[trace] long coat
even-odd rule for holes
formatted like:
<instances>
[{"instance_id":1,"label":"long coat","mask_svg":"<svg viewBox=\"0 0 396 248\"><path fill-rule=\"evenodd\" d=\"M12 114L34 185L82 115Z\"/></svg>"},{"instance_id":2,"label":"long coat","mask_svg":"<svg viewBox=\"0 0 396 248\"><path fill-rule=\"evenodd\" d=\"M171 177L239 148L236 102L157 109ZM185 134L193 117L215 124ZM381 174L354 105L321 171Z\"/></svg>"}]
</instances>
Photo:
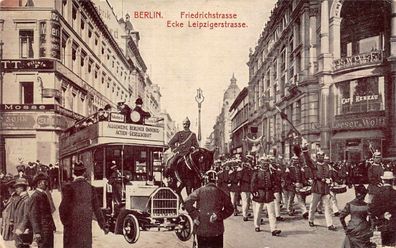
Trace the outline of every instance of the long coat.
<instances>
[{"instance_id":1,"label":"long coat","mask_svg":"<svg viewBox=\"0 0 396 248\"><path fill-rule=\"evenodd\" d=\"M190 194L185 202L185 207L188 212L193 219L198 219L200 223L196 228L196 235L204 237L211 237L220 235L224 233L224 225L223 220L227 218L232 215L234 209L229 196L221 189L217 187L214 183L208 183L208 184L196 190ZM210 220L210 216L215 213L217 216L217 220L211 224ZM193 207L195 202L197 207Z\"/></svg>"},{"instance_id":2,"label":"long coat","mask_svg":"<svg viewBox=\"0 0 396 248\"><path fill-rule=\"evenodd\" d=\"M56 230L55 224L52 215L51 205L47 195L43 190L43 192L36 190L31 196L31 205L29 217L33 230L33 233L42 235L51 234Z\"/></svg>"},{"instance_id":3,"label":"long coat","mask_svg":"<svg viewBox=\"0 0 396 248\"><path fill-rule=\"evenodd\" d=\"M14 224L14 230L19 229L24 232L27 229L31 230L31 224L28 220L28 217L30 209L30 198L27 192L24 192L17 198L13 204L14 208L13 216L12 220ZM26 234L22 234L21 238L16 241L16 243L18 243L22 242L31 243L33 236L33 235L30 230L30 232ZM14 238L15 240L15 236L14 234Z\"/></svg>"},{"instance_id":4,"label":"long coat","mask_svg":"<svg viewBox=\"0 0 396 248\"><path fill-rule=\"evenodd\" d=\"M92 218L94 213L100 227L103 229L105 224L104 216L100 208L95 190L84 178L77 178L76 180L64 186L62 193L62 200L59 209L60 217L61 221L64 226L64 235L63 242L65 248L92 248Z\"/></svg>"},{"instance_id":5,"label":"long coat","mask_svg":"<svg viewBox=\"0 0 396 248\"><path fill-rule=\"evenodd\" d=\"M12 240L13 238L13 217L15 209L14 206L16 200L20 197L14 193L13 193L6 203L4 209L2 213L2 220L0 233L4 240Z\"/></svg>"}]
</instances>

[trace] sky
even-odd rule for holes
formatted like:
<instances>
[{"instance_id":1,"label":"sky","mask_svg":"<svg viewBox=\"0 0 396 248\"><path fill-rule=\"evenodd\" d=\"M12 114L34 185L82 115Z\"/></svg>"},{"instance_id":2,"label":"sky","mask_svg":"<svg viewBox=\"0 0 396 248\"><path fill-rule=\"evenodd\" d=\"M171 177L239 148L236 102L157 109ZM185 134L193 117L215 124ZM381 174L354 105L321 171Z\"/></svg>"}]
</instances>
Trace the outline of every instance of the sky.
<instances>
[{"instance_id":1,"label":"sky","mask_svg":"<svg viewBox=\"0 0 396 248\"><path fill-rule=\"evenodd\" d=\"M238 85L241 90L248 84L248 66L249 48L254 48L275 4L275 0L136 0L109 0L117 16L121 17L128 13L135 30L140 34L139 50L148 68L148 73L153 83L158 84L162 93L161 108L167 111L175 122L181 127L181 121L187 117L192 121L191 130L197 133L198 107L195 98L198 88L202 89L205 98L202 104L201 126L202 134L202 145L213 129L217 117L221 110L224 92L234 73ZM225 21L246 23L247 28L222 28L212 29L187 27L189 22L199 21L221 22ZM181 12L214 12L236 14L237 19L189 19L181 18ZM161 12L161 18L136 18L135 11ZM168 21L172 22L176 21L184 23L184 27L167 27Z\"/></svg>"}]
</instances>

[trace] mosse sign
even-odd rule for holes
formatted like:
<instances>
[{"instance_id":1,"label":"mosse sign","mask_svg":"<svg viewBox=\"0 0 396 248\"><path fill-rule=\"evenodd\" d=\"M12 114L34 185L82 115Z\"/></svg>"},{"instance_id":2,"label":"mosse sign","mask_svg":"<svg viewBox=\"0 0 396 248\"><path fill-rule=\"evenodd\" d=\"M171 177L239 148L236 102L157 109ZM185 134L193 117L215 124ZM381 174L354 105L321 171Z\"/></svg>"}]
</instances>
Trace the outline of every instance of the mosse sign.
<instances>
[{"instance_id":1,"label":"mosse sign","mask_svg":"<svg viewBox=\"0 0 396 248\"><path fill-rule=\"evenodd\" d=\"M54 110L55 108L56 107L52 104L3 104L1 105L0 106L0 110L3 111L39 111Z\"/></svg>"}]
</instances>

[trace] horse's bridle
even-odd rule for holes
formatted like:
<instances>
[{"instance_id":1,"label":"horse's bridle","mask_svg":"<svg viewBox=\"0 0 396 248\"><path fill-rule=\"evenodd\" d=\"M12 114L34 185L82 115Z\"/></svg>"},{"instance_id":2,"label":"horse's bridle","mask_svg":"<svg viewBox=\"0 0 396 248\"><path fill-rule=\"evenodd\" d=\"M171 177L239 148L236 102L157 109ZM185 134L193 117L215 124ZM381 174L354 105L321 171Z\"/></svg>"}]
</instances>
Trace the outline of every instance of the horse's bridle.
<instances>
[{"instance_id":1,"label":"horse's bridle","mask_svg":"<svg viewBox=\"0 0 396 248\"><path fill-rule=\"evenodd\" d=\"M200 179L204 178L203 177L203 173L201 172L196 164L192 158L191 153L188 156L188 158L185 157L185 159L186 165L197 173Z\"/></svg>"}]
</instances>

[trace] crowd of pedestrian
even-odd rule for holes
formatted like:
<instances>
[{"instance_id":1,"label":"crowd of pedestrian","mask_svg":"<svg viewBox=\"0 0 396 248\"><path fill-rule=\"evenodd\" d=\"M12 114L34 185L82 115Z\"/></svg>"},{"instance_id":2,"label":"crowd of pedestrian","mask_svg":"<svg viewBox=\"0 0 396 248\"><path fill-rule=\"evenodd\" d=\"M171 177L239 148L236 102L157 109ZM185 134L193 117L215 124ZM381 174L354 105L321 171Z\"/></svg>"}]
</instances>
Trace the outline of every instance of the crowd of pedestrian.
<instances>
[{"instance_id":1,"label":"crowd of pedestrian","mask_svg":"<svg viewBox=\"0 0 396 248\"><path fill-rule=\"evenodd\" d=\"M59 188L59 169L57 164L46 166L37 161L26 166L22 164L17 166L17 175L10 174L0 175L1 191L1 202L2 206L0 232L3 240L7 241L14 240L16 248L35 247L50 248L54 247L54 232L56 232L56 227L53 217L56 207L53 202L50 190ZM64 229L64 247L91 247L92 243L92 219L94 214L100 226L107 233L108 229L105 223L94 188L89 184L85 176L86 168L81 162L73 165L74 181L62 185L62 200L59 208L59 212Z\"/></svg>"},{"instance_id":2,"label":"crowd of pedestrian","mask_svg":"<svg viewBox=\"0 0 396 248\"><path fill-rule=\"evenodd\" d=\"M394 190L390 193L381 193L392 179L396 169L396 162L382 160L380 152L374 152L372 158L366 161L354 163L345 161L332 162L327 155L320 151L312 156L304 145L298 154L296 154L286 163L282 157L266 156L257 157L249 155L242 157L238 156L225 159L216 160L212 169L218 174L217 186L229 195L233 208L234 216L242 215L242 221L249 221L253 216L253 224L255 232L260 232L264 213L268 219L270 230L273 236L280 236L281 230L277 227L277 223L284 220L282 213L292 216L298 215L307 220L309 227L316 226L315 215L324 214L328 231L336 231L337 227L333 222L333 217L339 217L348 238L343 247L369 247L371 237L376 226L373 215L368 213L377 213L378 206L386 205L388 209L377 215L376 219L383 223L385 218L380 214L388 213L386 229L396 232L394 220L395 203ZM345 208L340 208L337 199L337 194L343 193L354 186L356 194L356 199L348 203ZM356 230L350 229L356 224L358 219L365 219L365 216L371 216L366 223L360 223ZM346 225L344 218L350 214L354 220L351 225ZM389 236L382 237L383 243L396 245L394 240L388 243ZM383 184L384 175L388 175L388 184ZM307 204L306 199L307 195L311 195L311 203ZM365 228L368 222L370 232L362 232ZM389 198L381 199L380 195L386 194ZM379 199L387 203L381 205ZM384 229L384 224L379 224L380 228ZM367 245L363 246L354 245L355 243ZM363 184L368 184L367 190ZM393 222L389 220L393 218Z\"/></svg>"}]
</instances>

